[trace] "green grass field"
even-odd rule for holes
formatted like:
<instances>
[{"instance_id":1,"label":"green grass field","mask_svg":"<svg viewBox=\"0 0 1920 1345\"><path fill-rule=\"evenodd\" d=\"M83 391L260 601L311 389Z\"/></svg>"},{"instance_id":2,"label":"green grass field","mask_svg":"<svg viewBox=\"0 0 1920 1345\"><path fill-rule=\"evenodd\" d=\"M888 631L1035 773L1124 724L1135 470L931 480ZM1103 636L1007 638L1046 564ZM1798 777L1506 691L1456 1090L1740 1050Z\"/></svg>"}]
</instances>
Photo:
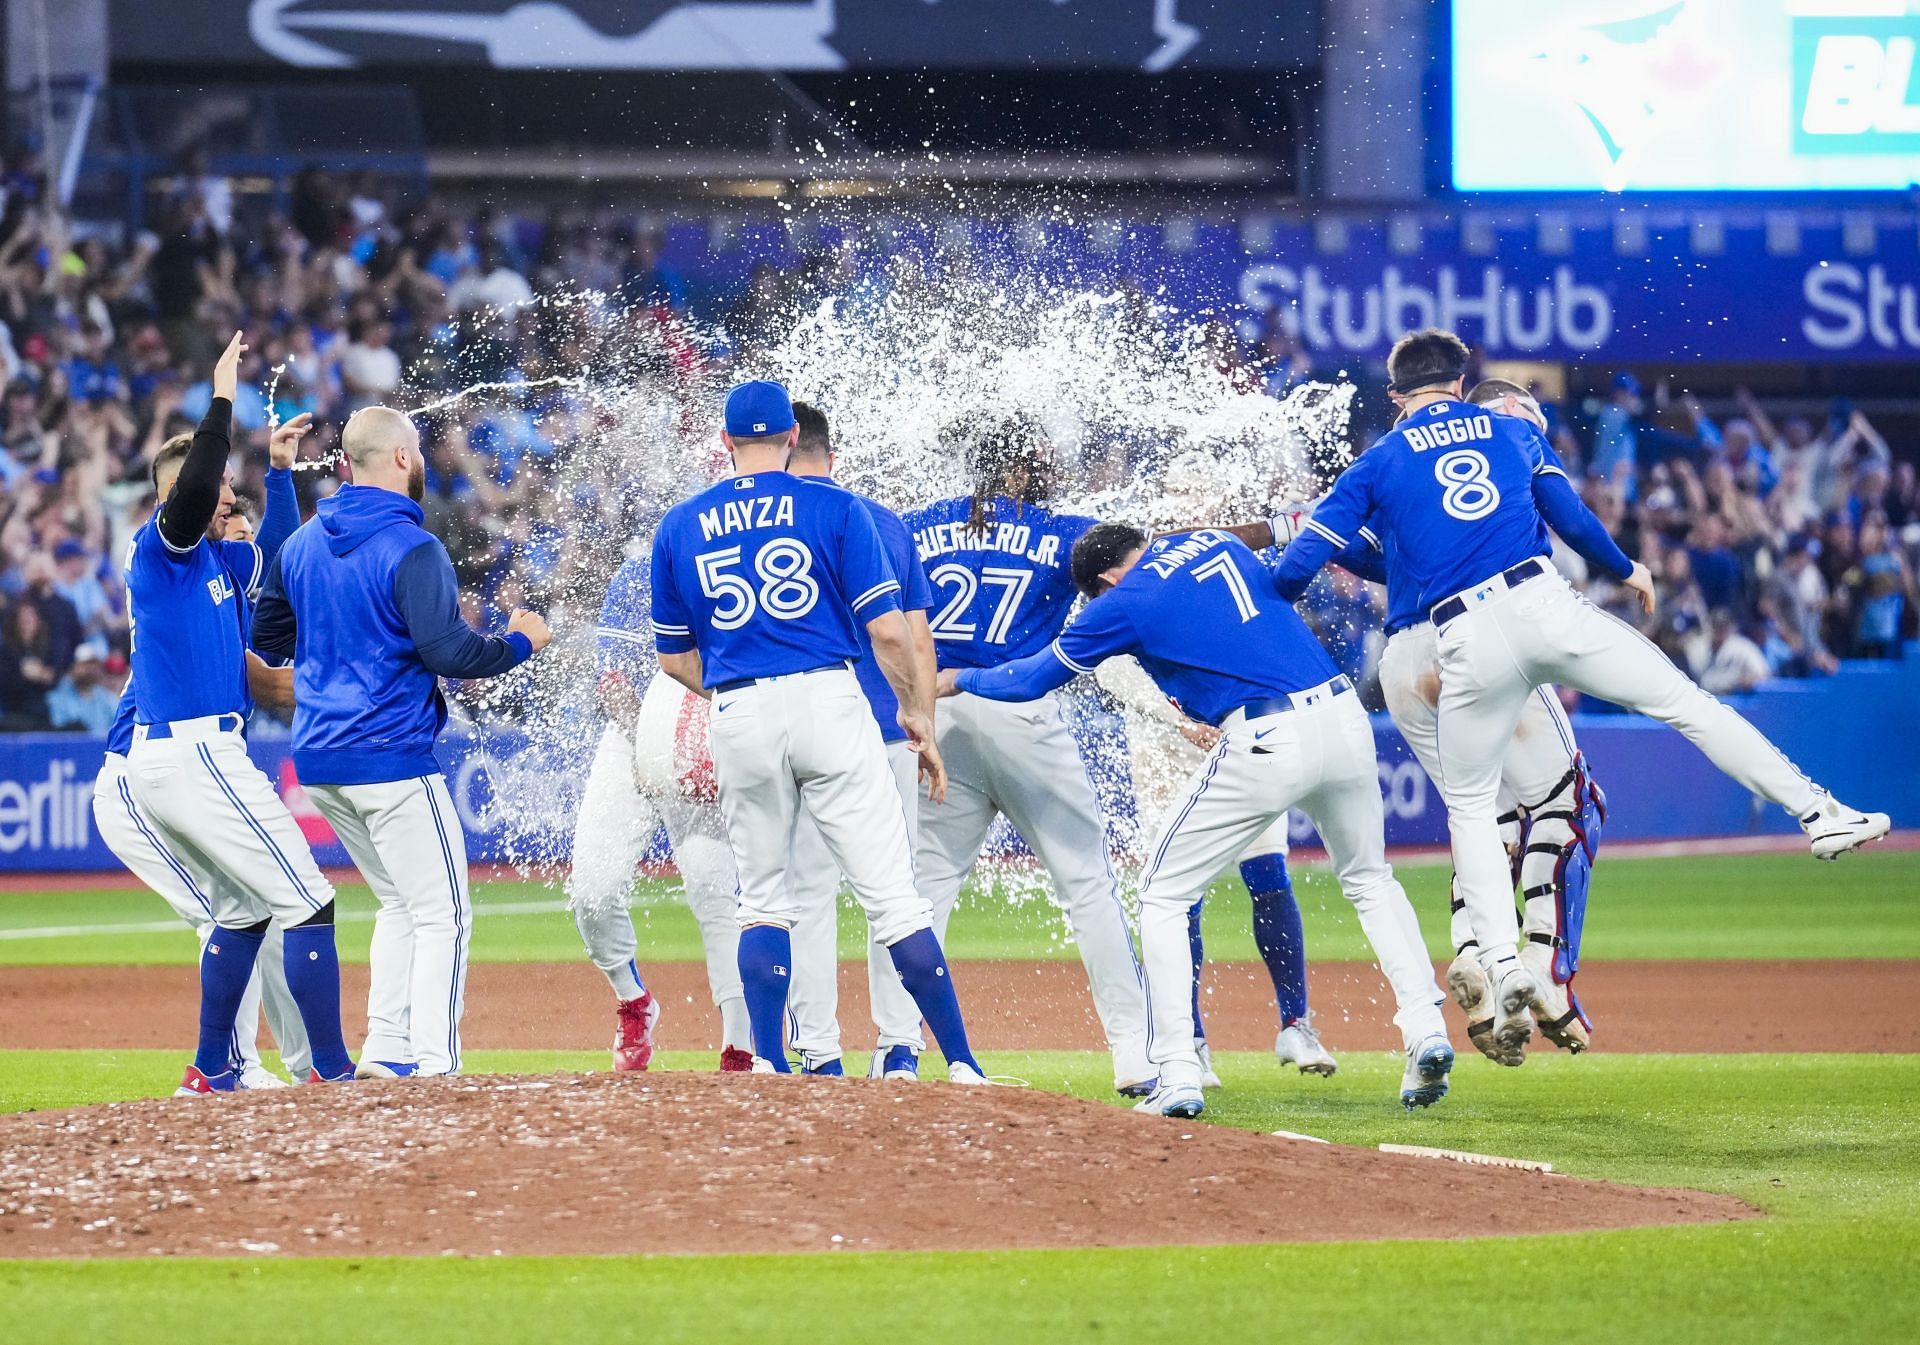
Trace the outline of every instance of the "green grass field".
<instances>
[{"instance_id":1,"label":"green grass field","mask_svg":"<svg viewBox=\"0 0 1920 1345\"><path fill-rule=\"evenodd\" d=\"M1734 1192L1763 1208L1765 1219L1715 1227L1537 1238L1081 1252L594 1259L0 1262L0 1340L462 1341L894 1341L911 1332L935 1341L1031 1342L1114 1339L1361 1341L1491 1333L1569 1341L1909 1341L1920 1338L1920 1056L1565 1056L1543 1050L1514 1072L1463 1055L1453 1096L1433 1111L1407 1116L1391 1103L1395 1061L1350 1053L1335 1080L1306 1080L1253 1053L1221 1061L1230 1087L1210 1099L1209 1121L1264 1130L1287 1128L1346 1143L1414 1142L1544 1159L1578 1175ZM1833 867L1784 856L1609 861L1602 869L1589 948L1592 957L1920 957L1920 856L1885 852ZM0 896L0 964L191 960L184 933L124 929L165 919L155 899L131 893ZM177 1052L0 1052L0 1111L165 1094L177 1079ZM572 959L578 944L552 891L502 883L484 891L475 955L496 960ZM1065 953L1047 908L978 899L963 908L952 938L956 956L1049 956ZM1110 1104L1106 1061L1092 1055L995 1053L989 1069ZM1355 923L1324 873L1301 884L1315 957L1361 956ZM671 903L651 903L642 932L643 957L697 957L692 923ZM470 1070L597 1069L601 1053L472 1053ZM1208 914L1215 956L1250 956L1245 906L1224 889ZM1435 941L1441 869L1403 871ZM348 920L342 944L363 957L366 924ZM704 1055L664 1057L663 1067L706 1068ZM92 931L22 938L49 925Z\"/></svg>"}]
</instances>

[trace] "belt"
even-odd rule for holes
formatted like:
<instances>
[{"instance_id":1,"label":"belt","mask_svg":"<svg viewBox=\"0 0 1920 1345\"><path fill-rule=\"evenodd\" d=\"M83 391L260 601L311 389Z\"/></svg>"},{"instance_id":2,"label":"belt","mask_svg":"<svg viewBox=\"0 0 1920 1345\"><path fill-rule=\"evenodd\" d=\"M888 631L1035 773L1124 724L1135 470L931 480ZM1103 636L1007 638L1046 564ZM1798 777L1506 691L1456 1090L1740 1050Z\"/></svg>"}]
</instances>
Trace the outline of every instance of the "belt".
<instances>
[{"instance_id":1,"label":"belt","mask_svg":"<svg viewBox=\"0 0 1920 1345\"><path fill-rule=\"evenodd\" d=\"M1486 582L1437 604L1431 610L1431 621L1437 629L1468 611L1469 600L1482 600L1494 590L1509 590L1547 572L1547 564L1543 558L1533 558L1509 568Z\"/></svg>"},{"instance_id":2,"label":"belt","mask_svg":"<svg viewBox=\"0 0 1920 1345\"><path fill-rule=\"evenodd\" d=\"M750 686L837 670L850 670L852 665L845 660L795 672L762 677L752 677L736 679L714 685L708 689L716 694L740 690Z\"/></svg>"},{"instance_id":3,"label":"belt","mask_svg":"<svg viewBox=\"0 0 1920 1345\"><path fill-rule=\"evenodd\" d=\"M245 718L236 711L184 720L134 725L135 741L148 741L174 739L202 740L223 733L238 733L244 730Z\"/></svg>"},{"instance_id":4,"label":"belt","mask_svg":"<svg viewBox=\"0 0 1920 1345\"><path fill-rule=\"evenodd\" d=\"M1296 709L1308 707L1353 690L1351 679L1342 674L1325 683L1283 696L1249 703L1235 711L1247 720L1291 712Z\"/></svg>"}]
</instances>

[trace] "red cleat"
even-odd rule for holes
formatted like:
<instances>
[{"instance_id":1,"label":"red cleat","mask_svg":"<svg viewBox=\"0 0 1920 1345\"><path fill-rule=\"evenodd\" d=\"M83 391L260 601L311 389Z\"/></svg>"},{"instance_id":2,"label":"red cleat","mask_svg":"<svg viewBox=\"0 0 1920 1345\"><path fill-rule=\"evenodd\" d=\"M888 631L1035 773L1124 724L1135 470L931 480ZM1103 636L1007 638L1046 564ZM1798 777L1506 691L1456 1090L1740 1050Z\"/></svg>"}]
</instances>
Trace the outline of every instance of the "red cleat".
<instances>
[{"instance_id":1,"label":"red cleat","mask_svg":"<svg viewBox=\"0 0 1920 1345\"><path fill-rule=\"evenodd\" d=\"M207 1096L219 1093L235 1092L236 1082L234 1071L230 1070L218 1075L208 1076L195 1066L190 1065L175 1093L177 1097Z\"/></svg>"},{"instance_id":2,"label":"red cleat","mask_svg":"<svg viewBox=\"0 0 1920 1345\"><path fill-rule=\"evenodd\" d=\"M721 1053L719 1069L722 1073L736 1072L751 1073L753 1058L751 1052L735 1047L724 1047Z\"/></svg>"},{"instance_id":3,"label":"red cleat","mask_svg":"<svg viewBox=\"0 0 1920 1345\"><path fill-rule=\"evenodd\" d=\"M649 992L644 990L637 999L620 1001L617 1011L617 1032L612 1056L614 1072L642 1072L646 1070L654 1053L653 1033L661 1012Z\"/></svg>"}]
</instances>

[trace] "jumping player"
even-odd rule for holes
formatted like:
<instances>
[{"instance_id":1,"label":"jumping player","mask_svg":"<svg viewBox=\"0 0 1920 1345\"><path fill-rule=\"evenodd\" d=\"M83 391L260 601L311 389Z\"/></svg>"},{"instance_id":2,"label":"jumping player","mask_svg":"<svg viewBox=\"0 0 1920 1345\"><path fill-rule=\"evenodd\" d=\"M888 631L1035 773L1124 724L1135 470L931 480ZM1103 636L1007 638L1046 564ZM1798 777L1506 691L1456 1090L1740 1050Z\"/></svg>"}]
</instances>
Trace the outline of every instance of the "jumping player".
<instances>
[{"instance_id":1,"label":"jumping player","mask_svg":"<svg viewBox=\"0 0 1920 1345\"><path fill-rule=\"evenodd\" d=\"M238 331L214 367L210 407L189 443L169 442L154 459L153 474L161 505L132 540L127 563L137 710L126 770L132 798L163 849L194 858L212 882L205 890L215 926L201 958L202 1001L198 1048L179 1091L192 1095L228 1091L237 1086L230 1055L237 1013L268 928L277 923L283 934L285 980L311 1040L311 1081L350 1079L354 1071L340 1032L333 893L277 792L246 754L242 733L253 704L247 674L244 597L259 593L267 558L258 544L208 541L208 531L231 494L225 478L238 364L245 347Z\"/></svg>"},{"instance_id":2,"label":"jumping player","mask_svg":"<svg viewBox=\"0 0 1920 1345\"><path fill-rule=\"evenodd\" d=\"M815 822L946 1057L952 1082L985 1083L968 1045L957 997L926 899L914 890L912 851L886 752L850 663L863 653L857 631L864 624L873 654L901 703L899 719L938 799L944 794L945 774L933 731L932 688L921 678L895 577L869 514L852 494L798 481L785 471L798 431L788 392L776 382L749 382L733 389L726 402L723 437L737 474L670 509L655 535L651 574L653 630L661 671L712 700L711 743L722 811L740 882L740 967L752 1028L756 1071L788 1073L783 1033L796 906L785 880L795 824L803 814Z\"/></svg>"},{"instance_id":3,"label":"jumping player","mask_svg":"<svg viewBox=\"0 0 1920 1345\"><path fill-rule=\"evenodd\" d=\"M1385 857L1383 809L1370 723L1350 683L1291 607L1275 596L1269 573L1250 549L1224 531L1206 530L1153 539L1125 524L1103 524L1084 534L1071 553L1073 581L1092 599L1072 624L1042 650L1002 666L942 673L941 691L1015 702L1046 693L1116 655L1131 654L1186 712L1224 732L1153 846L1141 894L1141 937L1154 1015L1152 1053L1160 1083L1136 1110L1190 1118L1205 1110L1192 1019L1192 966L1186 938L1188 913L1210 885L1274 819L1297 805L1313 820L1395 995L1407 1062L1399 1094L1405 1107L1428 1106L1445 1097L1453 1056L1416 918Z\"/></svg>"},{"instance_id":4,"label":"jumping player","mask_svg":"<svg viewBox=\"0 0 1920 1345\"><path fill-rule=\"evenodd\" d=\"M1078 947L1113 1059L1115 1088L1126 1096L1145 1096L1155 1079L1147 1051L1147 1014L1141 979L1094 789L1057 699L1048 690L1012 705L968 694L949 701L941 717L939 745L950 774L948 801L938 808L922 803L916 861L920 883L941 933L996 816L1005 814L1046 866ZM1051 511L1053 472L1045 439L1033 421L1017 417L979 428L967 446L975 492L915 510L905 516L935 594L930 628L941 670L989 667L1046 649L1065 625L1074 597L1069 557L1073 546L1098 520ZM886 1075L910 1073L919 1042L917 1026L875 976L875 1007Z\"/></svg>"},{"instance_id":5,"label":"jumping player","mask_svg":"<svg viewBox=\"0 0 1920 1345\"><path fill-rule=\"evenodd\" d=\"M370 954L369 1028L359 1067L360 1077L455 1074L461 1063L459 1030L472 919L463 828L433 750L447 718L439 678L476 679L508 672L545 647L551 635L536 613L516 610L503 637L481 637L460 616L456 576L444 546L422 527L425 465L415 425L400 411L368 406L350 417L340 439L354 479L318 505L316 516L288 541L270 572L254 623L255 645L265 654L293 658L295 671L294 763L309 796L334 829L380 902Z\"/></svg>"},{"instance_id":6,"label":"jumping player","mask_svg":"<svg viewBox=\"0 0 1920 1345\"><path fill-rule=\"evenodd\" d=\"M1522 710L1539 687L1557 682L1653 716L1678 728L1731 777L1796 815L1817 857L1830 859L1888 833L1889 818L1846 808L1809 780L1749 723L1694 684L1635 630L1582 600L1547 561L1549 525L1581 555L1653 605L1654 587L1645 565L1629 560L1579 498L1534 426L1461 400L1468 350L1453 333L1429 329L1401 338L1389 356L1390 393L1403 414L1399 424L1347 469L1281 559L1276 578L1282 594L1296 599L1314 573L1366 526L1377 535L1393 566L1404 567L1433 624L1440 667L1438 763L1452 834L1456 880L1493 993L1493 1039L1506 1052L1525 1047L1545 989L1517 950L1508 867L1497 820L1502 764Z\"/></svg>"}]
</instances>

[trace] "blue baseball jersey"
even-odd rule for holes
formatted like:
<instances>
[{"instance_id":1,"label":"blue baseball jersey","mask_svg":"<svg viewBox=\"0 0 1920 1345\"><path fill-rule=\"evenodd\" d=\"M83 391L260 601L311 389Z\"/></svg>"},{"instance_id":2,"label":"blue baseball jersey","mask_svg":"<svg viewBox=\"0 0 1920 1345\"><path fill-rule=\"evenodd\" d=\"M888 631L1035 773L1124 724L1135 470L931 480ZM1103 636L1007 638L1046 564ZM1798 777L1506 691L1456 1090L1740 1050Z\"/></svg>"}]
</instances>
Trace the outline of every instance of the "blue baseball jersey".
<instances>
[{"instance_id":1,"label":"blue baseball jersey","mask_svg":"<svg viewBox=\"0 0 1920 1345\"><path fill-rule=\"evenodd\" d=\"M927 611L931 606L931 591L910 534L900 516L871 498L854 493L874 524L889 562L901 584L900 604L903 611ZM896 694L873 655L871 640L863 624L858 631L862 652L854 668L885 742L903 741L907 735L898 722L899 705ZM828 477L808 477L801 480L830 490L846 490Z\"/></svg>"},{"instance_id":2,"label":"blue baseball jersey","mask_svg":"<svg viewBox=\"0 0 1920 1345\"><path fill-rule=\"evenodd\" d=\"M1353 542L1364 525L1391 542L1396 571L1404 571L1416 607L1423 609L1550 549L1546 524L1534 497L1536 478L1547 474L1566 479L1539 432L1529 423L1462 402L1441 400L1419 409L1350 465L1283 556L1276 571L1281 591L1293 599L1331 554Z\"/></svg>"},{"instance_id":3,"label":"blue baseball jersey","mask_svg":"<svg viewBox=\"0 0 1920 1345\"><path fill-rule=\"evenodd\" d=\"M1000 495L993 500L992 521L982 533L967 529L971 500L965 497L942 501L904 515L933 591L930 622L940 668L990 667L1044 650L1065 626L1076 597L1069 560L1074 543L1099 520L1086 516L1059 514Z\"/></svg>"},{"instance_id":4,"label":"blue baseball jersey","mask_svg":"<svg viewBox=\"0 0 1920 1345\"><path fill-rule=\"evenodd\" d=\"M1018 700L1041 694L1117 655L1133 654L1163 692L1191 717L1215 725L1241 707L1319 686L1339 674L1329 654L1290 605L1276 592L1270 571L1244 543L1224 532L1202 530L1153 540L1136 566L1111 590L1090 602L1045 651L1001 668L961 672L959 689L995 699Z\"/></svg>"},{"instance_id":5,"label":"blue baseball jersey","mask_svg":"<svg viewBox=\"0 0 1920 1345\"><path fill-rule=\"evenodd\" d=\"M613 575L604 599L596 632L596 673L616 672L624 676L638 692L643 692L650 683L655 667L650 610L650 563L645 555L627 558Z\"/></svg>"},{"instance_id":6,"label":"blue baseball jersey","mask_svg":"<svg viewBox=\"0 0 1920 1345\"><path fill-rule=\"evenodd\" d=\"M899 610L901 588L869 513L850 492L818 489L782 471L737 477L717 484L669 510L655 533L651 566L652 628L660 654L700 651L705 686L812 670L861 657L860 626L886 612Z\"/></svg>"},{"instance_id":7,"label":"blue baseball jersey","mask_svg":"<svg viewBox=\"0 0 1920 1345\"><path fill-rule=\"evenodd\" d=\"M109 753L124 756L131 750L136 710L136 703L133 678L129 676L117 705L115 716L108 733L105 750Z\"/></svg>"},{"instance_id":8,"label":"blue baseball jersey","mask_svg":"<svg viewBox=\"0 0 1920 1345\"><path fill-rule=\"evenodd\" d=\"M179 551L158 531L158 512L135 533L125 564L132 630L131 678L140 688L135 716L138 723L170 722L227 713L250 716L253 704L247 680L245 656L250 603L258 597L265 567L263 552L254 543L201 540Z\"/></svg>"}]
</instances>

